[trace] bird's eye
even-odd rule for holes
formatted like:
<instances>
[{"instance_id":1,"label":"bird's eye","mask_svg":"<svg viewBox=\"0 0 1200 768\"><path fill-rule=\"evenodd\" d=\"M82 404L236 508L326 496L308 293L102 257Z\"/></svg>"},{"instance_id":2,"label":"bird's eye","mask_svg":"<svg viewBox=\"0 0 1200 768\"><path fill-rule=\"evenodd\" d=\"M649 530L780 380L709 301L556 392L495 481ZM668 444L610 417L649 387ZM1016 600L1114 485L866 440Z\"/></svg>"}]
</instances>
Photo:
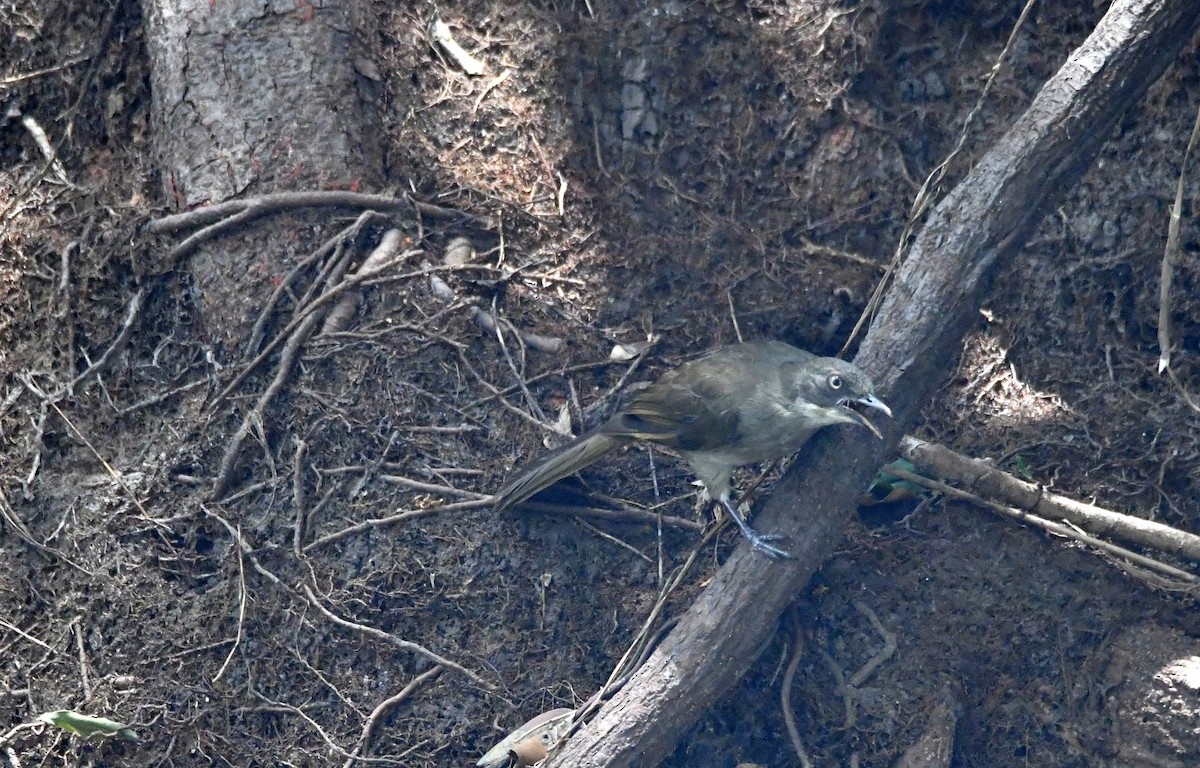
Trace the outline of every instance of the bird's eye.
<instances>
[{"instance_id":1,"label":"bird's eye","mask_svg":"<svg viewBox=\"0 0 1200 768\"><path fill-rule=\"evenodd\" d=\"M830 374L827 380L827 383L831 390L836 390L841 389L843 385L843 381L840 375L836 374Z\"/></svg>"}]
</instances>

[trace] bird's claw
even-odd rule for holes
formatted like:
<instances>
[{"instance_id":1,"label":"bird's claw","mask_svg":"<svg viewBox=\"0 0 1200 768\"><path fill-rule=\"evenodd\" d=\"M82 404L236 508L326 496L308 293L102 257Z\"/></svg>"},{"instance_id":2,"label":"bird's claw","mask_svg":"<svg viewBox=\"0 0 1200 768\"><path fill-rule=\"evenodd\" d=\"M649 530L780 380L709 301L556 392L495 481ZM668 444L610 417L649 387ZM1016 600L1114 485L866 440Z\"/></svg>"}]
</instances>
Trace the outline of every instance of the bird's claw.
<instances>
[{"instance_id":1,"label":"bird's claw","mask_svg":"<svg viewBox=\"0 0 1200 768\"><path fill-rule=\"evenodd\" d=\"M787 551L774 546L768 542L782 539L786 537L775 535L763 535L750 531L744 533L745 538L750 542L753 548L769 557L779 559L794 559L794 555Z\"/></svg>"},{"instance_id":2,"label":"bird's claw","mask_svg":"<svg viewBox=\"0 0 1200 768\"><path fill-rule=\"evenodd\" d=\"M719 501L754 549L769 557L777 559L793 559L792 554L769 543L771 541L779 540L786 537L770 534L760 534L750 527L744 518L727 498L721 498Z\"/></svg>"}]
</instances>

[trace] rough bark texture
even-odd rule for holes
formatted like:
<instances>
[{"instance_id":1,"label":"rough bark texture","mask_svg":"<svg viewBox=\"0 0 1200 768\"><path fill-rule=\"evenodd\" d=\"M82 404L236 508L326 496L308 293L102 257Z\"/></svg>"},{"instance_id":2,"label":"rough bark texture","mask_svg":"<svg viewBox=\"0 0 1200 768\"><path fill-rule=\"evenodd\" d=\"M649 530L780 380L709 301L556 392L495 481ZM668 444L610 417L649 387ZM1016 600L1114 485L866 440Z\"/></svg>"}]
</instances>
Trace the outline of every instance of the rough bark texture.
<instances>
[{"instance_id":1,"label":"rough bark texture","mask_svg":"<svg viewBox=\"0 0 1200 768\"><path fill-rule=\"evenodd\" d=\"M917 239L862 346L857 362L872 375L898 417L886 426L884 442L864 441L861 435L835 431L817 439L808 454L784 479L759 517L760 531L786 534L796 559L777 563L741 546L681 621L624 689L617 693L551 763L555 766L647 766L661 761L691 723L747 670L780 614L834 548L852 514L855 498L943 377L995 265L1018 249L1034 226L1084 172L1121 114L1154 82L1198 28L1200 10L1189 0L1135 0L1115 3L1095 30L1043 89L1023 117L938 206Z\"/></svg>"},{"instance_id":2,"label":"rough bark texture","mask_svg":"<svg viewBox=\"0 0 1200 768\"><path fill-rule=\"evenodd\" d=\"M147 5L148 47L151 54L155 151L164 173L165 196L180 209L226 200L249 191L267 191L304 184L345 185L359 179L346 177L348 169L361 169L369 177L378 174L381 161L379 143L369 139L364 120L371 116L362 109L352 55L356 2L320 5L283 0L265 3L242 0L157 0Z\"/></svg>"},{"instance_id":3,"label":"rough bark texture","mask_svg":"<svg viewBox=\"0 0 1200 768\"><path fill-rule=\"evenodd\" d=\"M148 46L151 68L154 151L162 176L165 197L177 211L222 202L238 196L311 188L377 188L382 175L382 151L376 135L366 127L377 124L371 80L355 71L358 2L326 4L277 0L265 3L242 0L156 0L147 4ZM286 248L298 239L279 237L282 228L203 250L188 263L206 312L206 328L232 342L257 309L257 299L270 294L270 282L287 269ZM229 292L230 284L242 285L246 290Z\"/></svg>"},{"instance_id":4,"label":"rough bark texture","mask_svg":"<svg viewBox=\"0 0 1200 768\"><path fill-rule=\"evenodd\" d=\"M1049 492L1044 486L1022 480L998 469L990 462L964 456L945 447L908 436L901 441L901 454L915 464L917 472L926 477L946 479L958 488L965 488L988 499L1010 505L1016 509L1052 521L1065 520L1096 536L1135 544L1200 562L1200 536L1158 522L1120 513Z\"/></svg>"}]
</instances>

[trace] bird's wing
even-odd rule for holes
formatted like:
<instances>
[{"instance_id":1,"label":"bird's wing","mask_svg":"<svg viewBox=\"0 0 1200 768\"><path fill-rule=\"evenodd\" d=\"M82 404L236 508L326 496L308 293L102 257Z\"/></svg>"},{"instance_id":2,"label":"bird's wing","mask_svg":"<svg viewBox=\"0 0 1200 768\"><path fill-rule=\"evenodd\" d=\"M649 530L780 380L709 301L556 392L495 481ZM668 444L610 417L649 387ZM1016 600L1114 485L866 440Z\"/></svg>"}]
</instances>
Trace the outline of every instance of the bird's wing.
<instances>
[{"instance_id":1,"label":"bird's wing","mask_svg":"<svg viewBox=\"0 0 1200 768\"><path fill-rule=\"evenodd\" d=\"M737 411L729 402L727 388L705 369L693 369L692 375L685 377L669 374L637 395L628 405L603 427L604 432L653 442L684 451L714 450L728 443L737 433L739 422Z\"/></svg>"}]
</instances>

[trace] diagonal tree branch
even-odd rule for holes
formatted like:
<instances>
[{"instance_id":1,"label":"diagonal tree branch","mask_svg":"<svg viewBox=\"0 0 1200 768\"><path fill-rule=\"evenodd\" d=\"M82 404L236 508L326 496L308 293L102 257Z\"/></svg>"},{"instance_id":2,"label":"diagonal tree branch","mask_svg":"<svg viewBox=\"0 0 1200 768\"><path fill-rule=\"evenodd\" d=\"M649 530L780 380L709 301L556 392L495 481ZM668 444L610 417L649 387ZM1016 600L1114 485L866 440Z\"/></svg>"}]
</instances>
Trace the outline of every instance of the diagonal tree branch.
<instances>
[{"instance_id":1,"label":"diagonal tree branch","mask_svg":"<svg viewBox=\"0 0 1200 768\"><path fill-rule=\"evenodd\" d=\"M787 534L795 560L772 561L742 545L642 668L552 760L551 766L576 768L646 766L658 763L697 717L744 674L773 630L774 622L839 542L859 494L951 367L960 339L973 317L996 265L1014 254L1038 222L1086 170L1121 114L1146 92L1200 27L1200 6L1192 0L1117 0L1096 28L1041 91L1025 114L933 212L891 288L855 361L874 378L898 417L886 426L884 442L866 441L855 432L832 430L818 437L777 488L759 518L762 531Z\"/></svg>"}]
</instances>

